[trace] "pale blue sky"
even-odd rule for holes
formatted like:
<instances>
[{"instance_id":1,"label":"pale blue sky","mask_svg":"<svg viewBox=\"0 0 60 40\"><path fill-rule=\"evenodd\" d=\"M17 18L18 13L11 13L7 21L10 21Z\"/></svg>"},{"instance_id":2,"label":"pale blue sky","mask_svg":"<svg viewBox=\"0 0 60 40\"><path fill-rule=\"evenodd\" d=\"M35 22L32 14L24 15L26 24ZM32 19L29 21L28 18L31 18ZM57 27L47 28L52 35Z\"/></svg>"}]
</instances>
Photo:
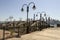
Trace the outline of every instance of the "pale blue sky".
<instances>
[{"instance_id":1,"label":"pale blue sky","mask_svg":"<svg viewBox=\"0 0 60 40\"><path fill-rule=\"evenodd\" d=\"M29 18L33 18L33 14L35 13L36 15L38 11L39 12L45 11L47 15L53 18L58 19L60 20L60 0L0 0L0 21L4 21L6 19L10 16L13 16L15 18L13 19L19 20L19 18L26 19L26 6L24 6L24 12L21 12L20 8L21 9L23 4L27 4L31 2L34 2L36 6L36 10L33 10L32 7L33 5L32 4L30 5L29 14Z\"/></svg>"}]
</instances>

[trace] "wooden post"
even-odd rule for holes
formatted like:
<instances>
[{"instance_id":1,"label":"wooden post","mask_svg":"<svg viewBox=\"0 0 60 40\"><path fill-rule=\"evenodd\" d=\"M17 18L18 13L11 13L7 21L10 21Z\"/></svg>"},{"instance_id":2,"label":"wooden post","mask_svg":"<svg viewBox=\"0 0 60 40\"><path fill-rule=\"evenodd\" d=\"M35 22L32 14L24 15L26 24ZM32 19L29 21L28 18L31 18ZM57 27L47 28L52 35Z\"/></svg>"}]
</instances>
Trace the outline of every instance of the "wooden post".
<instances>
[{"instance_id":1,"label":"wooden post","mask_svg":"<svg viewBox=\"0 0 60 40\"><path fill-rule=\"evenodd\" d=\"M20 37L19 26L18 27L18 33L17 37Z\"/></svg>"},{"instance_id":2,"label":"wooden post","mask_svg":"<svg viewBox=\"0 0 60 40\"><path fill-rule=\"evenodd\" d=\"M18 36L18 38L21 37L20 34L20 29L19 31L20 27L18 24L18 28L17 26L18 30L17 38Z\"/></svg>"},{"instance_id":3,"label":"wooden post","mask_svg":"<svg viewBox=\"0 0 60 40\"><path fill-rule=\"evenodd\" d=\"M5 40L5 23L3 26L3 40Z\"/></svg>"}]
</instances>

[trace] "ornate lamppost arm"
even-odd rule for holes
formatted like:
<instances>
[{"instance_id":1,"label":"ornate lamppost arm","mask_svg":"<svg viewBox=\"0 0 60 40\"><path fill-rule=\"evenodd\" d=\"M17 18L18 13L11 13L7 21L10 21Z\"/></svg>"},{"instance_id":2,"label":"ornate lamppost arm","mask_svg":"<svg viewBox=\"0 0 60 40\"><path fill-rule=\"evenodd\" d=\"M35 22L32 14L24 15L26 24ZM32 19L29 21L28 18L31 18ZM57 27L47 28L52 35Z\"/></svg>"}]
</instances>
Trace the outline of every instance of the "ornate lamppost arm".
<instances>
[{"instance_id":1,"label":"ornate lamppost arm","mask_svg":"<svg viewBox=\"0 0 60 40\"><path fill-rule=\"evenodd\" d=\"M28 5L29 7L32 3L33 5L33 7L31 8L35 9L36 7L35 8L35 3L34 2L30 2Z\"/></svg>"},{"instance_id":2,"label":"ornate lamppost arm","mask_svg":"<svg viewBox=\"0 0 60 40\"><path fill-rule=\"evenodd\" d=\"M28 5L26 4L25 3L22 7L21 11L24 11L23 7Z\"/></svg>"}]
</instances>

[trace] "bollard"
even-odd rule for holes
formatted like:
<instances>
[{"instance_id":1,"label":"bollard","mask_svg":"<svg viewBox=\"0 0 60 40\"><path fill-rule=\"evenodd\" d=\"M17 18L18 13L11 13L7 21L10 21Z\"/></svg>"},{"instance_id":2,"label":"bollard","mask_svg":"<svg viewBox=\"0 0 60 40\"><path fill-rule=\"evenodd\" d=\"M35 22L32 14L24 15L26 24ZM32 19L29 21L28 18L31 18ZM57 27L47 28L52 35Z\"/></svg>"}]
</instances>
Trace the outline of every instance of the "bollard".
<instances>
[{"instance_id":1,"label":"bollard","mask_svg":"<svg viewBox=\"0 0 60 40\"><path fill-rule=\"evenodd\" d=\"M3 40L5 40L5 25L3 28Z\"/></svg>"}]
</instances>

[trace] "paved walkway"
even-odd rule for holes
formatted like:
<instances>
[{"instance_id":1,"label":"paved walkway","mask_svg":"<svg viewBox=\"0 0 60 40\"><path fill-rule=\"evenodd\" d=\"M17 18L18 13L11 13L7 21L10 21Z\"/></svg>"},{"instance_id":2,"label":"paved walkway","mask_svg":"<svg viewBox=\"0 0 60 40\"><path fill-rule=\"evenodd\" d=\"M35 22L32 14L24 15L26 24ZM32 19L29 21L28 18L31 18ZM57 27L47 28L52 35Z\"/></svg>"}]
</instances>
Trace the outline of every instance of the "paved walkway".
<instances>
[{"instance_id":1,"label":"paved walkway","mask_svg":"<svg viewBox=\"0 0 60 40\"><path fill-rule=\"evenodd\" d=\"M10 38L6 40L60 40L60 28L49 28L47 29L43 29L45 30L33 32L29 34L22 35L21 38Z\"/></svg>"},{"instance_id":2,"label":"paved walkway","mask_svg":"<svg viewBox=\"0 0 60 40\"><path fill-rule=\"evenodd\" d=\"M37 31L32 33L21 36L21 38L12 38L7 40L60 40L60 28L48 28L50 29L45 29L41 31Z\"/></svg>"}]
</instances>

